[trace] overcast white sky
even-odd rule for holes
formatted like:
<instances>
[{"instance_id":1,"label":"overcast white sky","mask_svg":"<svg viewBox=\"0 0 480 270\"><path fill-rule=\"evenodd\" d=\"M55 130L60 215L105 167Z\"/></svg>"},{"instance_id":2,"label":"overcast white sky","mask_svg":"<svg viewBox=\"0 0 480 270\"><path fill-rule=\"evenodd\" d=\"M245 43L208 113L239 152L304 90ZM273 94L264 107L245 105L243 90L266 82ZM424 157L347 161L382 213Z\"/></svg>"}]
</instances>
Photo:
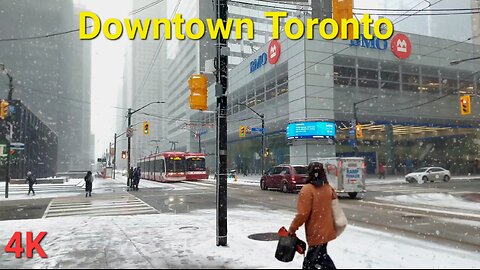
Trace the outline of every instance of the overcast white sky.
<instances>
[{"instance_id":1,"label":"overcast white sky","mask_svg":"<svg viewBox=\"0 0 480 270\"><path fill-rule=\"evenodd\" d=\"M95 135L95 157L100 157L108 147L109 142L113 142L113 136L116 131L115 123L116 107L117 95L121 90L123 86L123 75L125 47L128 41L126 38L115 41L108 41L103 35L99 35L99 37L92 41L92 131ZM97 13L102 19L111 18L126 18L131 10L131 5L130 1L122 0L101 0L97 1L87 0L76 0L75 3L84 6L87 10Z\"/></svg>"}]
</instances>

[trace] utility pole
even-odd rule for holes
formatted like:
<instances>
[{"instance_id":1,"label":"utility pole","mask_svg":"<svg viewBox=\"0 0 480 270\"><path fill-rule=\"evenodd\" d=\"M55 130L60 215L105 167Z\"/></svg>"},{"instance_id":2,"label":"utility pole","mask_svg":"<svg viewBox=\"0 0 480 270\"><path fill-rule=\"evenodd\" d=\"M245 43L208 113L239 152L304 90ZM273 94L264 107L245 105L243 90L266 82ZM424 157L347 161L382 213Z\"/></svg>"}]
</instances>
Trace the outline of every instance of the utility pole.
<instances>
[{"instance_id":1,"label":"utility pole","mask_svg":"<svg viewBox=\"0 0 480 270\"><path fill-rule=\"evenodd\" d=\"M216 149L217 166L216 177L217 175L216 214L216 246L227 246L227 96L226 96L228 85L228 51L227 40L220 34L217 40L216 67L216 75L217 117L217 151ZM215 11L217 18L222 20L225 25L227 21L228 9L227 0L216 0Z\"/></svg>"},{"instance_id":2,"label":"utility pole","mask_svg":"<svg viewBox=\"0 0 480 270\"><path fill-rule=\"evenodd\" d=\"M356 102L353 103L353 115L352 128L354 139L353 149L354 149L355 156L358 156L359 149L358 148L358 144L356 128L358 124L357 110L357 105L378 98L378 96L373 96L373 97Z\"/></svg>"},{"instance_id":3,"label":"utility pole","mask_svg":"<svg viewBox=\"0 0 480 270\"><path fill-rule=\"evenodd\" d=\"M261 168L261 173L263 174L265 170L265 115L259 113L246 104L241 103L237 103L237 105L241 105L246 107L249 109L254 113L261 119L262 123L262 148L261 153L262 157Z\"/></svg>"},{"instance_id":4,"label":"utility pole","mask_svg":"<svg viewBox=\"0 0 480 270\"><path fill-rule=\"evenodd\" d=\"M10 178L10 158L11 142L13 135L13 126L10 122L11 118L8 112L5 118L5 122L6 130L5 137L7 138L6 143L7 160L6 161L6 177L5 194L5 198L8 198ZM4 64L0 64L0 71L6 74L9 79L9 86L8 99L9 107L12 101L13 97L14 86L13 85L13 76L9 73Z\"/></svg>"},{"instance_id":5,"label":"utility pole","mask_svg":"<svg viewBox=\"0 0 480 270\"><path fill-rule=\"evenodd\" d=\"M114 150L113 167L113 179L115 179L115 177L116 171L115 173L116 167L116 154L117 146L116 148L117 140L117 133L115 133L114 138Z\"/></svg>"},{"instance_id":6,"label":"utility pole","mask_svg":"<svg viewBox=\"0 0 480 270\"><path fill-rule=\"evenodd\" d=\"M166 102L156 101L155 102L151 102L134 111L130 108L129 107L127 114L128 122L128 126L129 130L132 126L131 125L131 119L132 115L141 110L153 104L163 104ZM131 165L131 136L127 135L128 139L127 140L127 152L127 170L129 170Z\"/></svg>"},{"instance_id":7,"label":"utility pole","mask_svg":"<svg viewBox=\"0 0 480 270\"><path fill-rule=\"evenodd\" d=\"M128 136L127 134L127 171L129 171L131 167L131 147L131 136ZM128 127L130 130L131 126L131 122L132 110L130 107L128 110L128 116L127 114L128 120Z\"/></svg>"},{"instance_id":8,"label":"utility pole","mask_svg":"<svg viewBox=\"0 0 480 270\"><path fill-rule=\"evenodd\" d=\"M109 166L113 165L111 163L111 142L109 142L108 155L108 166Z\"/></svg>"}]
</instances>

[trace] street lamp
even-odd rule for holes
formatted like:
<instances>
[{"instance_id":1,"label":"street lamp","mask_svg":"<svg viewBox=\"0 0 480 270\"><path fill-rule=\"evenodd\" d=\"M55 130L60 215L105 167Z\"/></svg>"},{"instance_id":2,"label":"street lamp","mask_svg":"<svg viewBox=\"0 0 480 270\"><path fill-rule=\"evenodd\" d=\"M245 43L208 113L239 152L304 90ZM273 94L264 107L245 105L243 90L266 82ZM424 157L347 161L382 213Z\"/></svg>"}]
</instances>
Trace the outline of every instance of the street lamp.
<instances>
[{"instance_id":1,"label":"street lamp","mask_svg":"<svg viewBox=\"0 0 480 270\"><path fill-rule=\"evenodd\" d=\"M262 175L264 173L265 161L265 116L264 114L260 114L254 110L249 106L246 104L240 103L236 103L236 105L241 105L246 107L252 111L254 113L261 119L262 123L262 149L261 153L262 157L261 167L261 171Z\"/></svg>"},{"instance_id":2,"label":"street lamp","mask_svg":"<svg viewBox=\"0 0 480 270\"><path fill-rule=\"evenodd\" d=\"M7 137L9 133L13 132L13 127L10 126L10 117L8 113L5 117L6 127L6 131L5 136L7 139L6 142L7 159L6 164L7 162L6 175L5 196L5 198L8 198L8 192L10 180L10 155L11 141L9 141L13 138L8 138ZM14 88L13 83L13 77L9 72L9 71L3 63L0 63L0 72L4 73L9 79L9 90L7 102L10 103L12 99L13 95Z\"/></svg>"},{"instance_id":3,"label":"street lamp","mask_svg":"<svg viewBox=\"0 0 480 270\"><path fill-rule=\"evenodd\" d=\"M469 61L476 60L480 60L480 56L478 56L476 57L463 59L455 60L450 62L450 65L457 65L464 62Z\"/></svg>"},{"instance_id":4,"label":"street lamp","mask_svg":"<svg viewBox=\"0 0 480 270\"><path fill-rule=\"evenodd\" d=\"M128 123L128 127L130 130L131 126L131 119L132 115L141 110L153 104L163 104L166 102L160 101L154 101L156 102L151 102L147 104L136 110L134 110L131 108L129 108L127 113ZM128 150L127 164L127 168L130 169L131 157L131 136L128 136Z\"/></svg>"},{"instance_id":5,"label":"street lamp","mask_svg":"<svg viewBox=\"0 0 480 270\"><path fill-rule=\"evenodd\" d=\"M354 135L354 140L353 149L354 147L355 156L359 155L358 154L357 137L356 127L358 122L357 111L357 105L378 98L378 96L374 96L370 98L369 98L356 102L353 103L353 115L352 128Z\"/></svg>"}]
</instances>

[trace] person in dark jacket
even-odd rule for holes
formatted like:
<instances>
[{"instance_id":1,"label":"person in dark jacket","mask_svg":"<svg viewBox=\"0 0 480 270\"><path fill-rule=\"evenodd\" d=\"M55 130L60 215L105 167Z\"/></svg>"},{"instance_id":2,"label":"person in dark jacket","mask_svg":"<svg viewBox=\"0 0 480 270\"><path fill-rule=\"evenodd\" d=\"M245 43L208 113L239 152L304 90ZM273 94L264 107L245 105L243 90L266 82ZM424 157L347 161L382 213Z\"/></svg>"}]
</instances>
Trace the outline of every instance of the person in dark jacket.
<instances>
[{"instance_id":1,"label":"person in dark jacket","mask_svg":"<svg viewBox=\"0 0 480 270\"><path fill-rule=\"evenodd\" d=\"M37 184L36 178L33 176L32 172L29 171L27 174L26 181L29 185L28 195L30 195L30 192L33 192L33 196L35 196L35 192L32 185Z\"/></svg>"},{"instance_id":2,"label":"person in dark jacket","mask_svg":"<svg viewBox=\"0 0 480 270\"><path fill-rule=\"evenodd\" d=\"M91 170L90 172L89 170L84 178L86 185L86 197L89 196L91 197L93 182L93 178Z\"/></svg>"},{"instance_id":3,"label":"person in dark jacket","mask_svg":"<svg viewBox=\"0 0 480 270\"><path fill-rule=\"evenodd\" d=\"M137 168L134 174L134 190L138 191L139 188L138 187L141 176L141 171L140 167L137 167Z\"/></svg>"},{"instance_id":4,"label":"person in dark jacket","mask_svg":"<svg viewBox=\"0 0 480 270\"><path fill-rule=\"evenodd\" d=\"M335 264L327 253L327 244L336 238L336 231L334 225L332 201L337 198L335 190L329 185L323 165L318 162L311 162L308 167L308 173L307 184L301 189L298 200L298 208L297 213L288 231L292 235L305 223L306 236L309 249L303 263L303 269L336 269Z\"/></svg>"},{"instance_id":5,"label":"person in dark jacket","mask_svg":"<svg viewBox=\"0 0 480 270\"><path fill-rule=\"evenodd\" d=\"M128 170L127 187L131 188L133 185L132 186L134 171L133 167L130 167L129 172Z\"/></svg>"}]
</instances>

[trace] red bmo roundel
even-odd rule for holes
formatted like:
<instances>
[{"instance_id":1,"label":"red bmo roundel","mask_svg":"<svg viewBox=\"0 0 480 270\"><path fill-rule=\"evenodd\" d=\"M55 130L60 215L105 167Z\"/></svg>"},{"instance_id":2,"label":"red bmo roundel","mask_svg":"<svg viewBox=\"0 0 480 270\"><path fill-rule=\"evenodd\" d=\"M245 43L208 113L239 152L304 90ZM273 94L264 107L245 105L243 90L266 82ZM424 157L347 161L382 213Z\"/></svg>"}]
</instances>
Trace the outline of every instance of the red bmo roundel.
<instances>
[{"instance_id":1,"label":"red bmo roundel","mask_svg":"<svg viewBox=\"0 0 480 270\"><path fill-rule=\"evenodd\" d=\"M401 59L405 59L409 58L412 52L412 47L411 43L409 39L406 35L402 34L398 34L396 35L395 35L391 42L391 48L393 53L397 58Z\"/></svg>"},{"instance_id":2,"label":"red bmo roundel","mask_svg":"<svg viewBox=\"0 0 480 270\"><path fill-rule=\"evenodd\" d=\"M281 47L280 43L276 40L272 40L272 41L269 46L268 51L268 57L269 63L273 65L277 63L280 57L281 51Z\"/></svg>"}]
</instances>

